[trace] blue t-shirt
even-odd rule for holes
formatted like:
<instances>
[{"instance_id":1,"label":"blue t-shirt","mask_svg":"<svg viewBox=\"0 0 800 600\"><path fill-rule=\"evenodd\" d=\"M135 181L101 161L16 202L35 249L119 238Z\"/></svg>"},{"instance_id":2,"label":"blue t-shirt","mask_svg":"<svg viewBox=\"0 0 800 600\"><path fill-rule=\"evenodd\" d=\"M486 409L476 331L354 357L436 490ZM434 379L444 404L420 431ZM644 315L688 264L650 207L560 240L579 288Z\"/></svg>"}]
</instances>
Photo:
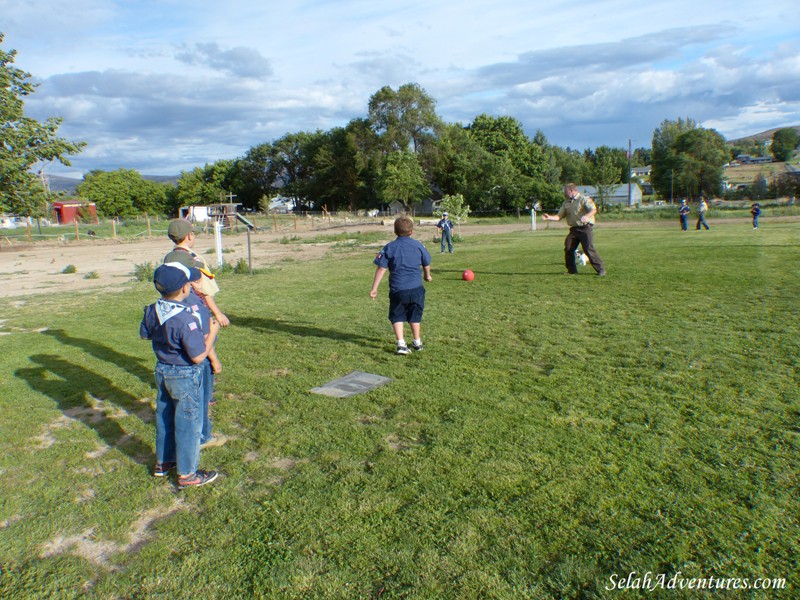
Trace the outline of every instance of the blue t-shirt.
<instances>
[{"instance_id":1,"label":"blue t-shirt","mask_svg":"<svg viewBox=\"0 0 800 600\"><path fill-rule=\"evenodd\" d=\"M442 229L443 232L449 232L452 230L453 226L452 222L448 218L443 218L437 223L436 227Z\"/></svg>"},{"instance_id":2,"label":"blue t-shirt","mask_svg":"<svg viewBox=\"0 0 800 600\"><path fill-rule=\"evenodd\" d=\"M389 281L390 292L413 289L421 287L423 282L421 268L431 264L431 256L422 243L410 237L399 237L385 246L373 261L376 266L388 269L390 274Z\"/></svg>"},{"instance_id":3,"label":"blue t-shirt","mask_svg":"<svg viewBox=\"0 0 800 600\"><path fill-rule=\"evenodd\" d=\"M205 338L198 318L187 305L179 302L160 300L155 303L144 308L144 314L140 327L140 337L151 340L153 349L158 362L178 366L190 366L194 364L191 357L198 356L205 352Z\"/></svg>"}]
</instances>

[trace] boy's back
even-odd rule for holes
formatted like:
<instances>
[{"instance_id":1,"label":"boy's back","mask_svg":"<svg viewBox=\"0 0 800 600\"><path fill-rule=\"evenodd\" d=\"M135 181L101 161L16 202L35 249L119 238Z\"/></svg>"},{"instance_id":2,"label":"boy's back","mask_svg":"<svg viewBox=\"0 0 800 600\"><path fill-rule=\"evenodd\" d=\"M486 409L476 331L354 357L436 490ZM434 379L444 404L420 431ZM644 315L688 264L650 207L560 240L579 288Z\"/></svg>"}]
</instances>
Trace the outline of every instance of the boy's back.
<instances>
[{"instance_id":1,"label":"boy's back","mask_svg":"<svg viewBox=\"0 0 800 600\"><path fill-rule=\"evenodd\" d=\"M391 292L418 288L423 285L422 267L430 265L431 255L421 242L411 237L405 236L400 236L386 245L374 260L376 266L388 269L390 274L389 283Z\"/></svg>"}]
</instances>

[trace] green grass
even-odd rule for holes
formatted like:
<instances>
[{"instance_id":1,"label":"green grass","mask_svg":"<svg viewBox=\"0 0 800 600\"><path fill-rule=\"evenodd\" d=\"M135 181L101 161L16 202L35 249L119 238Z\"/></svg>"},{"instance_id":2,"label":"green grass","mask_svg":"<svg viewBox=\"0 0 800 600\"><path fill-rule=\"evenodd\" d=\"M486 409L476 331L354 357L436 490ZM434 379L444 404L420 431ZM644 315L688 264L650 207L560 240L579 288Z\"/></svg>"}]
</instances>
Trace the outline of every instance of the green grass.
<instances>
[{"instance_id":1,"label":"green grass","mask_svg":"<svg viewBox=\"0 0 800 600\"><path fill-rule=\"evenodd\" d=\"M756 233L744 221L705 232L666 230L660 227L597 228L596 244L608 267L608 277L563 276L563 229L476 237L466 228L454 255L435 255L423 326L424 352L394 356L384 280L378 301L369 299L374 246L338 247L324 260L285 263L254 275L223 274L218 302L232 322L216 346L225 369L218 383L215 428L233 438L226 446L203 451L200 466L224 471L224 478L205 488L177 493L173 482L153 478L152 352L137 336L142 306L154 300L152 284L131 281L122 293L51 295L3 305L0 366L0 596L11 598L594 598L639 597L646 593L609 591L611 577L650 572L693 577L785 578L789 586L771 597L795 598L800 580L798 359L800 344L797 224L767 223ZM307 391L354 369L391 377L391 384L344 400L312 394ZM653 593L652 597L697 597L686 590ZM459 280L465 267L477 273L471 284Z\"/></svg>"}]
</instances>

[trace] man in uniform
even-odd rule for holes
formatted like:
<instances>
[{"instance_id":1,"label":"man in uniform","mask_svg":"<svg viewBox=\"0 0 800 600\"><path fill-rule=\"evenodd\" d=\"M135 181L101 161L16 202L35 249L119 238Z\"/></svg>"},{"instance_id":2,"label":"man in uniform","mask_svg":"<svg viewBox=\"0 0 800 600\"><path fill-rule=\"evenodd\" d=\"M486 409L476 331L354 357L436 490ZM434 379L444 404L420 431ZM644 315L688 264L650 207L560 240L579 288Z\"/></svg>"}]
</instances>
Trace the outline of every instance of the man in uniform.
<instances>
[{"instance_id":1,"label":"man in uniform","mask_svg":"<svg viewBox=\"0 0 800 600\"><path fill-rule=\"evenodd\" d=\"M599 277L605 276L606 272L602 261L595 249L593 243L593 230L597 208L594 202L591 198L580 193L575 185L571 183L565 186L564 191L566 198L562 204L557 215L542 214L543 220L558 221L565 218L570 228L565 241L565 261L568 274L577 274L575 251L579 244Z\"/></svg>"}]
</instances>

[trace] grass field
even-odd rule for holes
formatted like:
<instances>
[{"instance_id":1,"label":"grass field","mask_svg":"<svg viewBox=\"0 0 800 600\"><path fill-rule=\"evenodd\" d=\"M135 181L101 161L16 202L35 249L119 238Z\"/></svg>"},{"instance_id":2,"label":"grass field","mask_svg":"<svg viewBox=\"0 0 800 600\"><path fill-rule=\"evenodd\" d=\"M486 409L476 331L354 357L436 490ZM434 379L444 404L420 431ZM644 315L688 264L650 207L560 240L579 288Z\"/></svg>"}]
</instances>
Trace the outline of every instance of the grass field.
<instances>
[{"instance_id":1,"label":"grass field","mask_svg":"<svg viewBox=\"0 0 800 600\"><path fill-rule=\"evenodd\" d=\"M173 482L151 477L154 445L152 351L137 335L142 306L155 300L152 285L133 282L103 294L51 295L4 303L0 319L0 598L537 598L698 597L698 590L617 590L630 573L660 575L686 586L695 578L784 579L768 597L795 598L800 592L800 401L798 397L800 228L792 223L767 224L753 232L744 221L701 232L641 226L596 230L596 243L610 275L563 276L563 230L472 237L467 227L454 255L435 255L423 326L424 352L394 356L384 280L378 301L368 297L379 242L335 243L325 260L284 263L253 275L223 275L219 303L233 322L217 343L224 370L218 381L215 427L233 439L226 446L202 451L201 467L222 470L224 478L205 488L178 492ZM392 383L367 393L339 400L308 391L355 369L389 377ZM463 268L475 270L475 282L460 281ZM752 592L727 592L723 597L766 597Z\"/></svg>"}]
</instances>

